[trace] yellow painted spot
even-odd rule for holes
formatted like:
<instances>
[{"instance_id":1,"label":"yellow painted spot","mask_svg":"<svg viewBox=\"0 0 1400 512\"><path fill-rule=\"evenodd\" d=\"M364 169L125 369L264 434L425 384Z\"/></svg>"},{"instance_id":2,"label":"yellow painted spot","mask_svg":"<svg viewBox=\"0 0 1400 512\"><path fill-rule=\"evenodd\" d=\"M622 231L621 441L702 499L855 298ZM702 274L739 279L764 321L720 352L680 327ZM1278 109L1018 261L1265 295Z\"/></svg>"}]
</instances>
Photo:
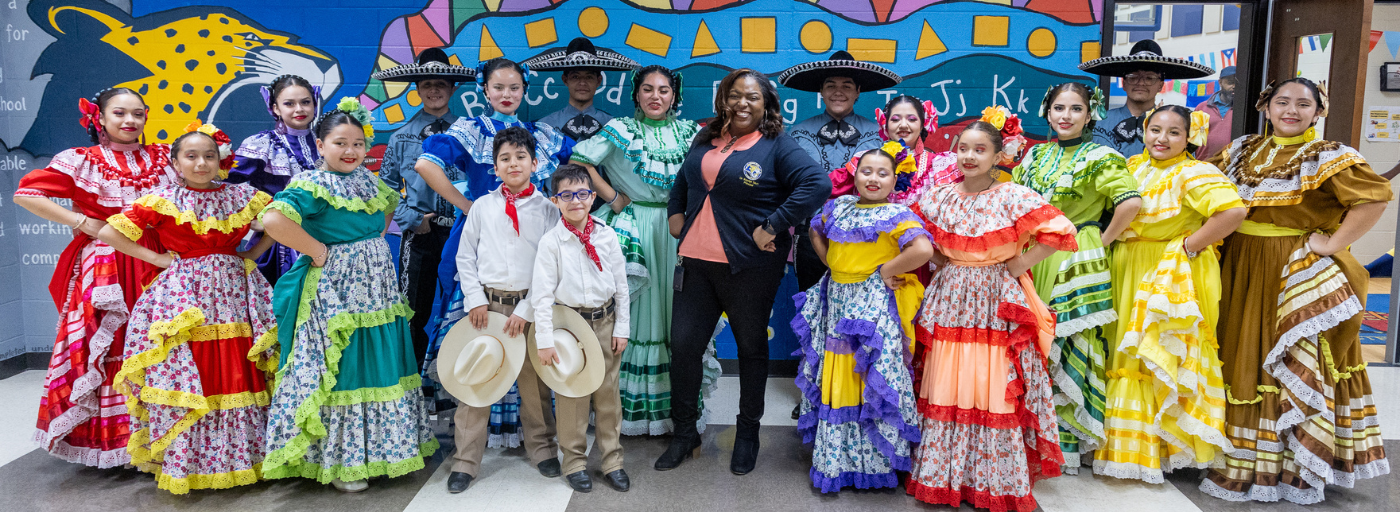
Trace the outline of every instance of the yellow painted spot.
<instances>
[{"instance_id":1,"label":"yellow painted spot","mask_svg":"<svg viewBox=\"0 0 1400 512\"><path fill-rule=\"evenodd\" d=\"M1057 44L1056 36L1050 29L1041 27L1032 31L1027 40L1027 49L1033 56L1041 58L1047 57L1055 52Z\"/></svg>"},{"instance_id":2,"label":"yellow painted spot","mask_svg":"<svg viewBox=\"0 0 1400 512\"><path fill-rule=\"evenodd\" d=\"M391 124L398 123L404 120L404 115L401 107L397 104L393 104L383 110L387 122Z\"/></svg>"},{"instance_id":3,"label":"yellow painted spot","mask_svg":"<svg viewBox=\"0 0 1400 512\"><path fill-rule=\"evenodd\" d=\"M494 12L498 11L503 0L484 0L484 4L487 10Z\"/></svg>"},{"instance_id":4,"label":"yellow painted spot","mask_svg":"<svg viewBox=\"0 0 1400 512\"><path fill-rule=\"evenodd\" d=\"M396 98L403 94L410 84L409 82L400 82L391 81L387 82L384 82L385 90L388 99Z\"/></svg>"},{"instance_id":5,"label":"yellow painted spot","mask_svg":"<svg viewBox=\"0 0 1400 512\"><path fill-rule=\"evenodd\" d=\"M973 46L1008 46L1009 16L974 16Z\"/></svg>"},{"instance_id":6,"label":"yellow painted spot","mask_svg":"<svg viewBox=\"0 0 1400 512\"><path fill-rule=\"evenodd\" d=\"M897 41L886 39L847 38L847 50L857 60L873 62L894 63L896 58Z\"/></svg>"},{"instance_id":7,"label":"yellow painted spot","mask_svg":"<svg viewBox=\"0 0 1400 512\"><path fill-rule=\"evenodd\" d=\"M578 27L583 35L590 38L602 36L606 32L609 23L609 19L605 11L598 7L588 7L581 11L578 17Z\"/></svg>"},{"instance_id":8,"label":"yellow painted spot","mask_svg":"<svg viewBox=\"0 0 1400 512\"><path fill-rule=\"evenodd\" d=\"M751 17L741 19L741 52L746 53L773 53L776 49L776 17Z\"/></svg>"},{"instance_id":9,"label":"yellow painted spot","mask_svg":"<svg viewBox=\"0 0 1400 512\"><path fill-rule=\"evenodd\" d=\"M553 18L547 18L527 23L524 26L528 46L533 48L556 42L558 38Z\"/></svg>"},{"instance_id":10,"label":"yellow painted spot","mask_svg":"<svg viewBox=\"0 0 1400 512\"><path fill-rule=\"evenodd\" d=\"M691 55L692 58L716 54L721 52L705 22L702 20L697 29Z\"/></svg>"},{"instance_id":11,"label":"yellow painted spot","mask_svg":"<svg viewBox=\"0 0 1400 512\"><path fill-rule=\"evenodd\" d=\"M421 99L417 90L415 89L409 91L406 96L405 101L411 106L418 107L421 103Z\"/></svg>"},{"instance_id":12,"label":"yellow painted spot","mask_svg":"<svg viewBox=\"0 0 1400 512\"><path fill-rule=\"evenodd\" d=\"M800 32L800 40L802 45L808 52L815 53L825 53L830 51L832 43L832 33L829 26L824 22L816 20L812 20L804 24Z\"/></svg>"},{"instance_id":13,"label":"yellow painted spot","mask_svg":"<svg viewBox=\"0 0 1400 512\"><path fill-rule=\"evenodd\" d=\"M1081 43L1080 52L1081 63L1096 59L1101 57L1101 43L1098 41L1086 41Z\"/></svg>"},{"instance_id":14,"label":"yellow painted spot","mask_svg":"<svg viewBox=\"0 0 1400 512\"><path fill-rule=\"evenodd\" d=\"M664 58L668 52L672 37L666 34L633 23L624 44L629 46Z\"/></svg>"},{"instance_id":15,"label":"yellow painted spot","mask_svg":"<svg viewBox=\"0 0 1400 512\"><path fill-rule=\"evenodd\" d=\"M453 54L454 55L450 55L448 59L450 64L459 66L463 65L460 59L457 55Z\"/></svg>"},{"instance_id":16,"label":"yellow painted spot","mask_svg":"<svg viewBox=\"0 0 1400 512\"><path fill-rule=\"evenodd\" d=\"M485 61L503 56L504 54L495 42L487 27L483 24L481 28L481 33L479 45L479 61Z\"/></svg>"},{"instance_id":17,"label":"yellow painted spot","mask_svg":"<svg viewBox=\"0 0 1400 512\"><path fill-rule=\"evenodd\" d=\"M916 53L915 59L918 60L943 53L947 51L947 47L942 41L926 20L924 20L922 29Z\"/></svg>"},{"instance_id":18,"label":"yellow painted spot","mask_svg":"<svg viewBox=\"0 0 1400 512\"><path fill-rule=\"evenodd\" d=\"M386 70L401 65L399 63L382 54L380 54L377 59L377 65L380 70Z\"/></svg>"}]
</instances>

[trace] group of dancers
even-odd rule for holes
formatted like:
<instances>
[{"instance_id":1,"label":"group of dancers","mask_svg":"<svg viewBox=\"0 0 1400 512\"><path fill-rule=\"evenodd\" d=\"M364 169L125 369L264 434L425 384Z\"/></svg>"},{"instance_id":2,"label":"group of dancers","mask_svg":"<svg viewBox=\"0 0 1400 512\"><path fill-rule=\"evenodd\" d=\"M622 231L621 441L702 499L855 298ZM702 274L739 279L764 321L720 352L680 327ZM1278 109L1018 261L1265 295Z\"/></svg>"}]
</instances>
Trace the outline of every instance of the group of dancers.
<instances>
[{"instance_id":1,"label":"group of dancers","mask_svg":"<svg viewBox=\"0 0 1400 512\"><path fill-rule=\"evenodd\" d=\"M780 167L821 167L825 205L797 212L796 247L776 247L768 220L741 227L764 252L792 252L801 287L792 328L800 341L798 431L812 450L811 479L819 491L903 486L918 500L996 510L1034 510L1033 483L1087 466L1096 474L1162 484L1166 471L1205 469L1202 492L1228 500L1321 502L1326 484L1347 486L1389 472L1358 337L1367 274L1346 249L1375 224L1392 192L1355 149L1319 138L1313 126L1328 112L1326 90L1305 78L1290 79L1262 90L1254 107L1268 119L1264 134L1243 136L1203 161L1194 156L1211 129L1205 114L1167 105L1130 117L1142 153L1126 156L1092 139L1107 111L1102 91L1074 81L1051 87L1038 107L1054 138L1029 148L1018 116L990 106L941 153L924 145L939 123L931 104L904 94L890 99L873 121L852 112L859 93L897 85L897 74L841 52L776 76L788 88L821 93L827 111L784 132L748 117L778 104L758 72L737 69L716 91L717 118L700 123L677 118L683 76L662 66L645 66L581 40L521 64L500 57L471 68L451 64L438 48L376 78L416 83L424 109L393 135L378 177L363 165L374 136L369 111L352 98L323 110L321 90L298 76L281 76L262 90L275 126L234 145L221 130L196 121L170 145L143 143L147 107L138 92L114 87L78 103L93 146L64 151L21 180L14 201L42 218L74 228L50 287L60 318L35 437L55 457L103 469L133 464L174 494L298 476L359 492L371 478L416 472L439 446L427 419L442 387L458 399L450 493L466 490L479 469L484 446L521 444L540 473L590 491L585 452L590 406L606 484L628 490L618 436L676 434L655 468L674 469L698 444L698 402L719 371L712 351L699 363L672 357L672 312L682 307L682 272L708 253L731 265L726 179L761 188ZM558 304L581 313L602 347L603 377L586 393L551 392ZM473 328L530 338L530 359L488 379L463 378L464 366L484 364L444 338L463 320ZM1084 63L1090 73L1192 79L1213 71L1140 44L1132 54ZM562 70L572 104L546 121L526 122L515 116L532 70ZM611 118L591 105L600 69L630 69L634 115ZM491 105L488 114L458 118L446 107L455 87L473 81ZM771 165L722 163L764 139L802 149ZM752 471L758 447L742 411L731 470ZM384 236L394 220L404 233L398 274ZM688 208L684 190L710 193Z\"/></svg>"}]
</instances>

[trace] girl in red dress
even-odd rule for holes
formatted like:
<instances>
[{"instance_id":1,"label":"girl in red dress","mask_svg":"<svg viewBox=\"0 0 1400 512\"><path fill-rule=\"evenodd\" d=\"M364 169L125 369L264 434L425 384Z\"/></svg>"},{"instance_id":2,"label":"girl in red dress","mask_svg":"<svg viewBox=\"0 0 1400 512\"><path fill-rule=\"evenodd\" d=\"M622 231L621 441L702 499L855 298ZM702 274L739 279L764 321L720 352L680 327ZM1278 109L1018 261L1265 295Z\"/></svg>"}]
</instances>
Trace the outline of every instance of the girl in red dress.
<instances>
[{"instance_id":1,"label":"girl in red dress","mask_svg":"<svg viewBox=\"0 0 1400 512\"><path fill-rule=\"evenodd\" d=\"M20 180L13 202L46 220L73 227L74 239L61 254L49 288L59 313L56 340L45 382L35 438L47 451L65 460L103 469L128 463L129 422L124 398L111 385L121 366L128 312L158 270L145 262L119 253L95 238L105 224L104 220L155 188L178 183L178 176L169 165L169 146L141 143L148 110L141 95L127 88L113 88L98 93L92 101L80 99L81 123L88 131L95 146L65 150L54 157L46 168L33 170ZM152 250L163 251L154 236L141 242ZM55 200L71 200L71 210Z\"/></svg>"},{"instance_id":2,"label":"girl in red dress","mask_svg":"<svg viewBox=\"0 0 1400 512\"><path fill-rule=\"evenodd\" d=\"M195 122L172 145L172 159L184 182L157 190L110 218L98 237L122 253L164 269L145 291L131 312L122 368L114 380L114 387L126 396L132 433L128 446L132 462L140 470L155 474L158 487L180 495L192 489L218 489L253 483L259 479L259 466L266 453L265 436L272 375L278 358L271 287L253 261L273 244L271 237L264 237L247 252L236 250L272 197L246 184L221 183L233 161L229 138L215 127ZM158 234L169 254L142 247L138 241Z\"/></svg>"}]
</instances>

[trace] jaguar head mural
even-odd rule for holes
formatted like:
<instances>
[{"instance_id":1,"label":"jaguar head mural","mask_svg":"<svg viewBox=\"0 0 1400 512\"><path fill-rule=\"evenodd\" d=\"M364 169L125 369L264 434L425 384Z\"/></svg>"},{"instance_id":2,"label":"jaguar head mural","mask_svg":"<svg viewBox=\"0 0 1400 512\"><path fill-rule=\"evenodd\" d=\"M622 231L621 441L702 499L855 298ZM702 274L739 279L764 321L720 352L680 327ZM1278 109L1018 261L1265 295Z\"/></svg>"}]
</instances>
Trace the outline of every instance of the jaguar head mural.
<instances>
[{"instance_id":1,"label":"jaguar head mural","mask_svg":"<svg viewBox=\"0 0 1400 512\"><path fill-rule=\"evenodd\" d=\"M34 68L33 76L51 75L37 120L21 145L35 154L52 154L71 146L87 144L85 133L76 128L74 102L109 86L127 87L142 93L151 111L145 134L149 142L168 142L183 132L183 127L196 117L223 127L235 140L271 125L257 88L284 74L297 74L322 87L323 100L328 100L343 81L336 59L312 47L297 44L295 36L271 31L231 9L212 7L184 7L133 18L109 4L95 0L63 0L52 2L34 1L28 7L31 19L58 40L44 50Z\"/></svg>"}]
</instances>

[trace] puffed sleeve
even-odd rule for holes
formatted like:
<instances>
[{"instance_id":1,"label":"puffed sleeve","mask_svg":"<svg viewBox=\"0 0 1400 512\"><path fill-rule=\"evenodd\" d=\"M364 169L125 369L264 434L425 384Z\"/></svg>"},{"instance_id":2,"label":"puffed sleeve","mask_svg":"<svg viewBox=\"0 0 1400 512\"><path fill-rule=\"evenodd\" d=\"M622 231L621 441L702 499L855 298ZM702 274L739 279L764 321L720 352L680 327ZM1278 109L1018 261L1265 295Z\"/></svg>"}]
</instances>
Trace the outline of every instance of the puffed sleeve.
<instances>
[{"instance_id":1,"label":"puffed sleeve","mask_svg":"<svg viewBox=\"0 0 1400 512\"><path fill-rule=\"evenodd\" d=\"M469 156L465 149L457 140L447 133L442 133L430 136L422 142L423 151L418 160L426 160L445 170L450 168L467 169Z\"/></svg>"},{"instance_id":2,"label":"puffed sleeve","mask_svg":"<svg viewBox=\"0 0 1400 512\"><path fill-rule=\"evenodd\" d=\"M899 247L903 248L919 237L923 237L932 242L932 236L913 213L909 212L909 219L902 220L891 230L890 234L897 242Z\"/></svg>"},{"instance_id":3,"label":"puffed sleeve","mask_svg":"<svg viewBox=\"0 0 1400 512\"><path fill-rule=\"evenodd\" d=\"M616 119L609 122L598 134L578 143L573 147L571 159L580 162L595 166L601 165L615 150L624 149L627 143L622 140L618 132L620 124Z\"/></svg>"},{"instance_id":4,"label":"puffed sleeve","mask_svg":"<svg viewBox=\"0 0 1400 512\"><path fill-rule=\"evenodd\" d=\"M1208 218L1216 213L1235 208L1242 208L1247 207L1241 199L1235 186L1231 183L1216 169L1210 169L1217 179L1193 180L1197 183L1188 183L1182 200L1185 206Z\"/></svg>"},{"instance_id":5,"label":"puffed sleeve","mask_svg":"<svg viewBox=\"0 0 1400 512\"><path fill-rule=\"evenodd\" d=\"M1360 162L1340 171L1329 178L1321 185L1321 189L1329 192L1344 206L1348 208L1360 204L1378 202L1388 202L1394 198L1389 181L1374 173L1368 163Z\"/></svg>"},{"instance_id":6,"label":"puffed sleeve","mask_svg":"<svg viewBox=\"0 0 1400 512\"><path fill-rule=\"evenodd\" d=\"M309 191L294 187L289 187L276 195L259 216L260 220L270 211L276 211L300 225L304 218L319 215L330 206L327 202L317 197Z\"/></svg>"},{"instance_id":7,"label":"puffed sleeve","mask_svg":"<svg viewBox=\"0 0 1400 512\"><path fill-rule=\"evenodd\" d=\"M1110 200L1111 207L1115 207L1125 201L1135 197L1140 197L1137 181L1127 168L1126 162L1121 155L1115 152L1107 155L1094 164L1098 168L1095 173L1094 186L1095 190Z\"/></svg>"},{"instance_id":8,"label":"puffed sleeve","mask_svg":"<svg viewBox=\"0 0 1400 512\"><path fill-rule=\"evenodd\" d=\"M1038 244L1051 246L1060 251L1078 251L1078 244L1076 238L1077 231L1073 223L1066 217L1062 211L1045 201L1037 194L1031 192L1021 197L1018 207L1029 209L1015 221L1016 231L1023 236L1027 234Z\"/></svg>"},{"instance_id":9,"label":"puffed sleeve","mask_svg":"<svg viewBox=\"0 0 1400 512\"><path fill-rule=\"evenodd\" d=\"M154 210L151 205L155 201L161 199L157 196L149 195L139 199L120 213L114 214L106 219L107 223L131 240L136 241L140 239L146 229L158 229L168 217Z\"/></svg>"},{"instance_id":10,"label":"puffed sleeve","mask_svg":"<svg viewBox=\"0 0 1400 512\"><path fill-rule=\"evenodd\" d=\"M72 148L60 153L53 158L48 167L32 170L23 176L18 183L15 197L73 198L76 192L76 185L72 176L55 168L55 163L81 161L85 157Z\"/></svg>"},{"instance_id":11,"label":"puffed sleeve","mask_svg":"<svg viewBox=\"0 0 1400 512\"><path fill-rule=\"evenodd\" d=\"M825 204L809 222L809 228L824 237L828 237L828 224L834 212L837 203L836 199L830 199Z\"/></svg>"}]
</instances>

